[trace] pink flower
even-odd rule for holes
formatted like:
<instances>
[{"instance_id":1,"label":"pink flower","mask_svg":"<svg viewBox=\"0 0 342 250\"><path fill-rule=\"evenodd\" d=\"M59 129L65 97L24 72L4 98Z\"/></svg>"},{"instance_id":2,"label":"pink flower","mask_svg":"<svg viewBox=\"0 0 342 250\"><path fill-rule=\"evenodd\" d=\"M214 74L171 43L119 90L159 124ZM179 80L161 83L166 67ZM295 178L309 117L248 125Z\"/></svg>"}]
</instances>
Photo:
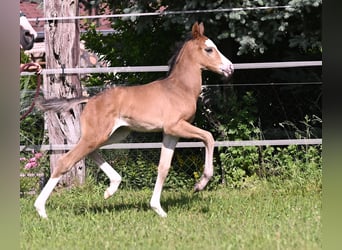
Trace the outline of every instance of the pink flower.
<instances>
[{"instance_id":1,"label":"pink flower","mask_svg":"<svg viewBox=\"0 0 342 250\"><path fill-rule=\"evenodd\" d=\"M29 169L31 169L37 167L39 164L39 159L44 155L41 152L35 153L33 150L32 153L33 154L35 155L29 159L25 158L26 157L21 157L20 159L21 163L22 161L26 162L25 166L23 167L28 170Z\"/></svg>"},{"instance_id":2,"label":"pink flower","mask_svg":"<svg viewBox=\"0 0 342 250\"><path fill-rule=\"evenodd\" d=\"M39 164L35 161L31 161L33 162L29 162L23 167L26 169L30 169L35 167Z\"/></svg>"},{"instance_id":3,"label":"pink flower","mask_svg":"<svg viewBox=\"0 0 342 250\"><path fill-rule=\"evenodd\" d=\"M37 159L34 157L33 157L29 159L29 162L37 162Z\"/></svg>"},{"instance_id":4,"label":"pink flower","mask_svg":"<svg viewBox=\"0 0 342 250\"><path fill-rule=\"evenodd\" d=\"M39 152L40 153L36 153L35 156L35 158L38 159L42 157L43 155L43 154Z\"/></svg>"}]
</instances>

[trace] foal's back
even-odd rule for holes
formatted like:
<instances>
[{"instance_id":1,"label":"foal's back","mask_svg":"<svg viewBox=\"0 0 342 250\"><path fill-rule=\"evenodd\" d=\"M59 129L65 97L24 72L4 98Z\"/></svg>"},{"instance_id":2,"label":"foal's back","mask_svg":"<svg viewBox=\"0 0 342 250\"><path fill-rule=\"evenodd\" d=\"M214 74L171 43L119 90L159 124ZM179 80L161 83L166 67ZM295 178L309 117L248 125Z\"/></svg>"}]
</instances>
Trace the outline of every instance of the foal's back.
<instances>
[{"instance_id":1,"label":"foal's back","mask_svg":"<svg viewBox=\"0 0 342 250\"><path fill-rule=\"evenodd\" d=\"M167 78L161 80L155 81L147 84L135 86L126 86L114 87L103 92L95 96L89 100L82 113L81 122L81 126L88 126L100 128L104 126L109 130L113 129L113 126L127 126L136 131L147 132L162 131L165 124L174 123L181 119L188 120L192 120L194 114L196 110L196 99L188 97L186 93L182 93L179 91L175 91L175 88L171 87L172 82ZM103 125L104 120L110 121ZM82 117L87 117L87 119L82 119ZM92 117L91 122L88 118ZM100 118L105 117L105 119ZM92 125L88 123L93 123Z\"/></svg>"}]
</instances>

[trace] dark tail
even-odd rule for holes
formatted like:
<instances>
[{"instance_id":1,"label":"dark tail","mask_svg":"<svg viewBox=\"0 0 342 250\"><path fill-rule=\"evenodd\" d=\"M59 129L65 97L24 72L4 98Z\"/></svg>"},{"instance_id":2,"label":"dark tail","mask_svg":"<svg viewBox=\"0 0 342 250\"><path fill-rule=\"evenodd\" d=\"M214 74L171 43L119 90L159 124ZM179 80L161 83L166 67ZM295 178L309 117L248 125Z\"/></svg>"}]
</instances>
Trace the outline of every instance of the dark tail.
<instances>
[{"instance_id":1,"label":"dark tail","mask_svg":"<svg viewBox=\"0 0 342 250\"><path fill-rule=\"evenodd\" d=\"M52 111L59 112L66 111L72 109L75 105L88 102L89 98L90 97L69 98L71 99L63 98L57 98L49 99L47 100L42 97L41 97L37 99L36 104L36 105L40 110L45 111Z\"/></svg>"}]
</instances>

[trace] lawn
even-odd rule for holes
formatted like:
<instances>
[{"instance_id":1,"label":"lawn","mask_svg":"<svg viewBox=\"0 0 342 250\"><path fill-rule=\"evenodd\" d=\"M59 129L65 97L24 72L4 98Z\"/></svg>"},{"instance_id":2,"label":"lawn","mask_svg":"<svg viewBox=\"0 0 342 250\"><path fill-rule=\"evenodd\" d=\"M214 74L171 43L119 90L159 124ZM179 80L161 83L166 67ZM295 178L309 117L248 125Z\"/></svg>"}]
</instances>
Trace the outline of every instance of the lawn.
<instances>
[{"instance_id":1,"label":"lawn","mask_svg":"<svg viewBox=\"0 0 342 250\"><path fill-rule=\"evenodd\" d=\"M45 220L39 218L33 207L35 197L20 198L21 219L20 242L21 249L161 249L299 249L322 249L322 230L321 213L322 209L321 190L313 187L293 185L288 183L273 185L268 182L260 182L248 188L242 189L219 188L194 194L189 190L164 190L161 201L162 205L168 213L168 218L159 218L149 207L149 201L153 190L119 190L110 200L102 200L104 187L92 184L88 184L83 187L66 190L55 191L48 200L46 207L49 219Z\"/></svg>"}]
</instances>

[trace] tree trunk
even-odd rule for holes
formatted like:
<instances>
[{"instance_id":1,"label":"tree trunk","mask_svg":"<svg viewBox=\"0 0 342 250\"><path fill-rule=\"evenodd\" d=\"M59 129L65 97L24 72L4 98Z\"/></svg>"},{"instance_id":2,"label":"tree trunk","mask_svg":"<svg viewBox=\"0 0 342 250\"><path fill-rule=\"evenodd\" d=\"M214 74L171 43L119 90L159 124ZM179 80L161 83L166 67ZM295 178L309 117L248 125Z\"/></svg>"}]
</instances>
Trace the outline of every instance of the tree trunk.
<instances>
[{"instance_id":1,"label":"tree trunk","mask_svg":"<svg viewBox=\"0 0 342 250\"><path fill-rule=\"evenodd\" d=\"M78 20L60 20L56 21L48 21L45 25L45 39L46 61L46 68L74 68L79 66L79 25ZM46 115L46 123L50 144L74 144L78 142L80 135L80 128L79 119L81 111L81 106L77 106L71 110L62 113L48 112ZM70 98L82 95L80 80L77 74L71 75L72 74L65 75L55 74L46 76L44 83L44 94L46 99L63 97ZM78 0L44 0L44 11L46 17L65 17L78 15L79 11ZM76 184L83 184L85 177L85 161L81 160L61 179L60 183L66 186L70 186ZM52 172L56 165L57 161L65 151L53 151L50 157L50 169Z\"/></svg>"}]
</instances>

